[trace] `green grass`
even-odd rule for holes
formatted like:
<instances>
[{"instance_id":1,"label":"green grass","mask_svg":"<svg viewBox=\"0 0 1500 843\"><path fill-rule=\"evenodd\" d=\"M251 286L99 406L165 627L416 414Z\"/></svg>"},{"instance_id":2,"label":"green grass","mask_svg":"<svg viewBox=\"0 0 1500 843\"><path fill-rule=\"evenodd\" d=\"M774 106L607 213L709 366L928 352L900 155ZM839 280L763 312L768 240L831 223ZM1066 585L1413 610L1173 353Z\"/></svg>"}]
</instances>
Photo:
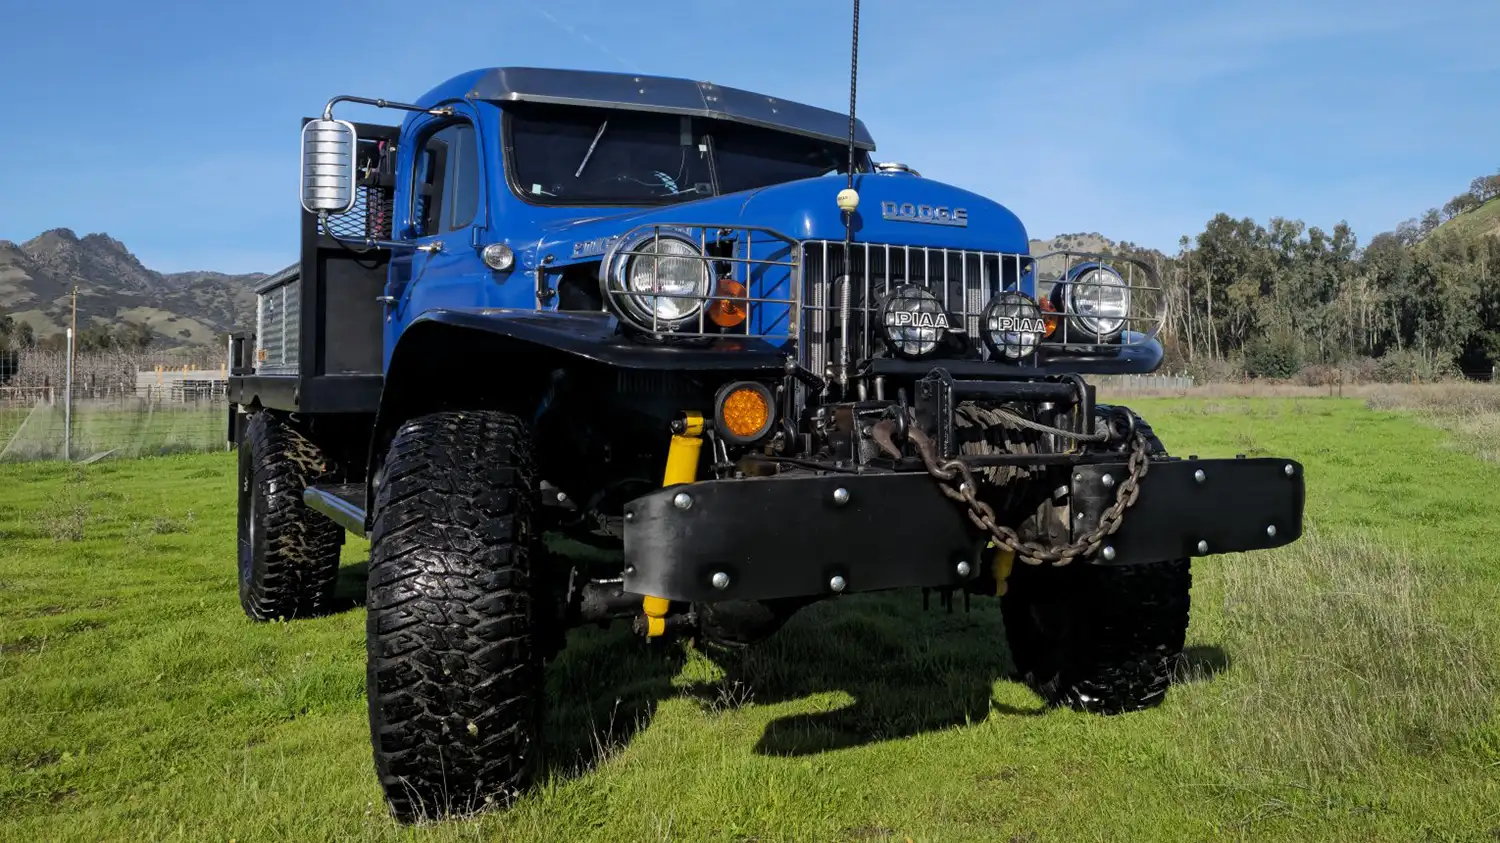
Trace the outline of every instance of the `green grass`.
<instances>
[{"instance_id":1,"label":"green grass","mask_svg":"<svg viewBox=\"0 0 1500 843\"><path fill-rule=\"evenodd\" d=\"M1500 199L1492 199L1479 207L1458 216L1442 224L1438 230L1445 233L1451 233L1465 242L1473 242L1486 235L1500 234Z\"/></svg>"},{"instance_id":2,"label":"green grass","mask_svg":"<svg viewBox=\"0 0 1500 843\"><path fill-rule=\"evenodd\" d=\"M1177 454L1295 456L1307 465L1310 535L1288 549L1196 563L1189 663L1163 708L1109 719L1043 709L1025 688L1004 678L1009 667L997 607L978 599L971 614L922 613L918 594L852 597L814 607L740 662L722 666L679 646L650 650L623 629L578 631L547 675L554 706L547 730L562 757L550 781L511 811L408 829L387 820L372 772L363 693L362 541L348 544L340 591L349 609L326 619L256 626L238 611L233 564L233 457L223 454L184 455L74 467L43 463L0 466L0 825L1 840L346 840L1021 841L1265 839L1308 840L1491 840L1500 835L1500 709L1495 702L1500 653L1500 574L1493 559L1500 532L1491 498L1500 470L1409 412L1372 411L1356 400L1136 400Z\"/></svg>"}]
</instances>

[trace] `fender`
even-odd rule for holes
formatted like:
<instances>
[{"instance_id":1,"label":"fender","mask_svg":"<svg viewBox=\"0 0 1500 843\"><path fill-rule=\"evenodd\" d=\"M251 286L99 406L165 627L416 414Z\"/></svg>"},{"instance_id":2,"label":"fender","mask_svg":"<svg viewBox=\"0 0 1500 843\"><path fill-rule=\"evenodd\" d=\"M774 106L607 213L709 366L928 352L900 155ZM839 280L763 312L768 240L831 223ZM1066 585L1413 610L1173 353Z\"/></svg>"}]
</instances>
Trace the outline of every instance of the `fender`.
<instances>
[{"instance_id":1,"label":"fender","mask_svg":"<svg viewBox=\"0 0 1500 843\"><path fill-rule=\"evenodd\" d=\"M603 312L541 312L530 310L489 308L485 309L435 309L423 313L406 327L392 352L382 388L370 444L366 489L365 529L373 528L375 492L383 475L383 456L401 423L416 416L446 409L495 409L528 412L543 393L554 370L573 364L640 370L743 372L747 376L788 373L788 354L762 341L737 338L692 343L648 342L623 335L614 316Z\"/></svg>"}]
</instances>

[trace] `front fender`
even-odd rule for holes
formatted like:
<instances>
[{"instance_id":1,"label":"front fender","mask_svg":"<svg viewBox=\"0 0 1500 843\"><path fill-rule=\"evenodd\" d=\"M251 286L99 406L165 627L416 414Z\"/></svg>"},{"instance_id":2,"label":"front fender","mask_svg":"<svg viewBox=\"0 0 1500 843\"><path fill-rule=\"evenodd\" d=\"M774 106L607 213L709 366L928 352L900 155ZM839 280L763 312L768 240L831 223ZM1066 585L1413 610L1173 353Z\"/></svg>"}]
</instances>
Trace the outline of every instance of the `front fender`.
<instances>
[{"instance_id":1,"label":"front fender","mask_svg":"<svg viewBox=\"0 0 1500 843\"><path fill-rule=\"evenodd\" d=\"M398 339L387 368L370 443L367 482L366 528L373 528L375 494L383 473L383 456L400 425L411 418L448 409L500 410L527 417L536 410L554 372L569 366L600 366L636 370L743 373L747 376L786 372L787 355L762 341L731 337L706 343L647 343L620 334L614 316L601 312L551 312L488 308L429 310L410 322Z\"/></svg>"}]
</instances>

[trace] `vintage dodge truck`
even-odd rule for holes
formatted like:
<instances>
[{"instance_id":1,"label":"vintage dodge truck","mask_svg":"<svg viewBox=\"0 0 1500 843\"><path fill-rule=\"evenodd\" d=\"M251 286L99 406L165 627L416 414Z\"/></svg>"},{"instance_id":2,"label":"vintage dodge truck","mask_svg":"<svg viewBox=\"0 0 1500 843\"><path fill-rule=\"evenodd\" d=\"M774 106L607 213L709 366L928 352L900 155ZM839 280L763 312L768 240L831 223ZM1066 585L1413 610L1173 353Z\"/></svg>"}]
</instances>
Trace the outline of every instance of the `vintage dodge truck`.
<instances>
[{"instance_id":1,"label":"vintage dodge truck","mask_svg":"<svg viewBox=\"0 0 1500 843\"><path fill-rule=\"evenodd\" d=\"M459 74L410 104L340 96L302 126L301 260L259 285L255 331L232 339L229 435L239 452L239 590L245 613L259 621L328 611L346 530L372 542L367 589L368 707L375 765L392 812L403 821L505 803L533 782L543 754L544 662L562 647L569 627L626 618L645 642L686 637L709 645L753 646L809 602L888 589L999 597L1015 672L1049 703L1111 713L1151 706L1164 695L1185 643L1192 557L1284 546L1301 535L1304 477L1295 460L1170 458L1146 421L1125 408L1100 405L1086 375L1153 372L1161 363L1166 296L1151 266L1137 260L1062 252L1033 256L1023 223L1001 203L872 157L875 141L853 116L706 82L602 72L503 67ZM400 127L350 123L333 115L344 101L407 111ZM548 534L618 549L575 559L543 546Z\"/></svg>"}]
</instances>

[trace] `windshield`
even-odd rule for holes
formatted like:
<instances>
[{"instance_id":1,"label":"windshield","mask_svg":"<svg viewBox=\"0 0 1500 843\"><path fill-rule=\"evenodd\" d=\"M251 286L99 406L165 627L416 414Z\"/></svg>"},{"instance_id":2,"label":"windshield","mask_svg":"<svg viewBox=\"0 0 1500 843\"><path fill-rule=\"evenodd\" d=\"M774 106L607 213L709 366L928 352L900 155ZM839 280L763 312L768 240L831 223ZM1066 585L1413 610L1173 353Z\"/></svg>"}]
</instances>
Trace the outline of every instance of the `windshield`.
<instances>
[{"instance_id":1,"label":"windshield","mask_svg":"<svg viewBox=\"0 0 1500 843\"><path fill-rule=\"evenodd\" d=\"M657 205L746 190L845 170L847 147L783 132L726 122L633 111L529 104L509 104L506 119L507 164L516 190L531 201L543 204L610 204Z\"/></svg>"}]
</instances>

